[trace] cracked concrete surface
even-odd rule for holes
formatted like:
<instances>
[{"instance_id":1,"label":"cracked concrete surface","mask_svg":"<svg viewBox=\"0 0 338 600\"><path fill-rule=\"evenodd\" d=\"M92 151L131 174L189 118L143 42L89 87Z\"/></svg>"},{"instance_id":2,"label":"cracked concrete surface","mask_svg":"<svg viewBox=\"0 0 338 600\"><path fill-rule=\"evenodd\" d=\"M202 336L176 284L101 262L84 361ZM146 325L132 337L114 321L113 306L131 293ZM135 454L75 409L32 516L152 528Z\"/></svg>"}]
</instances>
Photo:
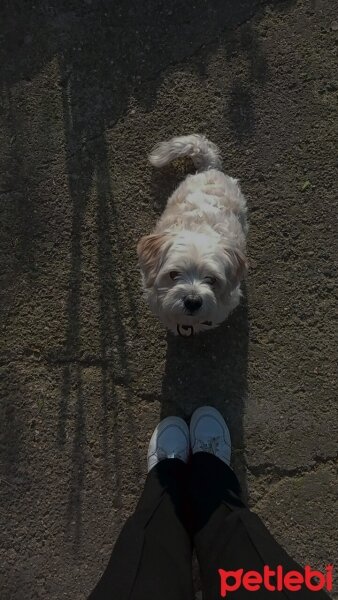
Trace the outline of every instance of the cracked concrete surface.
<instances>
[{"instance_id":1,"label":"cracked concrete surface","mask_svg":"<svg viewBox=\"0 0 338 600\"><path fill-rule=\"evenodd\" d=\"M24 4L16 1L1 7L2 77L0 119L0 157L2 313L1 380L1 561L0 594L4 600L84 599L100 576L125 518L132 512L144 482L146 449L151 432L161 416L174 413L188 417L196 406L208 402L219 408L228 420L234 444L233 462L248 500L279 540L300 562L323 568L329 562L337 563L337 412L334 396L334 372L335 144L337 128L336 14L331 0L220 0L121 2L35 0ZM135 251L137 238L152 229L169 193L184 174L176 166L154 173L145 159L154 142L186 132L204 132L221 147L226 171L240 178L248 199L250 218L249 253L251 265L243 304L222 328L191 340L172 338L151 316L141 298Z\"/></svg>"}]
</instances>

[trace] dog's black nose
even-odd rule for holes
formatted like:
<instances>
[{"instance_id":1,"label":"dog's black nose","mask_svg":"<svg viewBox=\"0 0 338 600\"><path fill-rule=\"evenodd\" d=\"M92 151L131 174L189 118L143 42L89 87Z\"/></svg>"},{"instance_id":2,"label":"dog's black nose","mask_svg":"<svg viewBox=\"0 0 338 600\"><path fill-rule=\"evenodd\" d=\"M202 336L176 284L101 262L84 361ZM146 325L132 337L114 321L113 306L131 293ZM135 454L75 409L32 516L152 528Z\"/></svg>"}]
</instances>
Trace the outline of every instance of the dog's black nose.
<instances>
[{"instance_id":1,"label":"dog's black nose","mask_svg":"<svg viewBox=\"0 0 338 600\"><path fill-rule=\"evenodd\" d=\"M184 305L186 309L192 313L198 310L202 305L202 298L199 296L193 295L189 295L184 298Z\"/></svg>"}]
</instances>

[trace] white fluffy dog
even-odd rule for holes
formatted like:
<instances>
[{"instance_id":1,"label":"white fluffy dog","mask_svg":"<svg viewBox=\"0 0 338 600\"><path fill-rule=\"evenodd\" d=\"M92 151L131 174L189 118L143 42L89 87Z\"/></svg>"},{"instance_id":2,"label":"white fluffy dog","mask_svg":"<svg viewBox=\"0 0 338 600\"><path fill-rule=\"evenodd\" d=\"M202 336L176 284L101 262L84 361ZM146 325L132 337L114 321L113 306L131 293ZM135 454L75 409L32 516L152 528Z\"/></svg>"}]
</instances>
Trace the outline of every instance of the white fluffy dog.
<instances>
[{"instance_id":1,"label":"white fluffy dog","mask_svg":"<svg viewBox=\"0 0 338 600\"><path fill-rule=\"evenodd\" d=\"M247 214L246 202L237 180L222 173L218 147L201 135L190 135L174 138L155 147L149 158L152 165L160 167L179 157L190 156L198 172L187 177L178 187L168 200L166 208L152 234L142 237L137 248L145 295L152 311L172 332L186 336L216 327L227 318L229 314L239 303L241 295L240 283L247 270L246 250Z\"/></svg>"}]
</instances>

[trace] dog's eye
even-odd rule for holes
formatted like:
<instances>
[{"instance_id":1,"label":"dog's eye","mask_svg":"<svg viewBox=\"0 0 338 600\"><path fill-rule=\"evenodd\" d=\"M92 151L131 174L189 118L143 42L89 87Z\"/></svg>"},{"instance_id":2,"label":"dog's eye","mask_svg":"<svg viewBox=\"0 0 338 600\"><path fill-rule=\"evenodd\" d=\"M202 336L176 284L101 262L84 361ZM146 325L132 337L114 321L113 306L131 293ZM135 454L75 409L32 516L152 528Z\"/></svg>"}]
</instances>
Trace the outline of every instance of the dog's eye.
<instances>
[{"instance_id":1,"label":"dog's eye","mask_svg":"<svg viewBox=\"0 0 338 600\"><path fill-rule=\"evenodd\" d=\"M171 271L169 274L170 278L173 280L177 279L178 276L179 278L180 273L177 271Z\"/></svg>"},{"instance_id":2,"label":"dog's eye","mask_svg":"<svg viewBox=\"0 0 338 600\"><path fill-rule=\"evenodd\" d=\"M203 281L209 285L214 285L216 282L216 278L214 277L205 277Z\"/></svg>"},{"instance_id":3,"label":"dog's eye","mask_svg":"<svg viewBox=\"0 0 338 600\"><path fill-rule=\"evenodd\" d=\"M170 278L173 280L177 279L179 277L180 273L177 271L171 271L169 274Z\"/></svg>"}]
</instances>

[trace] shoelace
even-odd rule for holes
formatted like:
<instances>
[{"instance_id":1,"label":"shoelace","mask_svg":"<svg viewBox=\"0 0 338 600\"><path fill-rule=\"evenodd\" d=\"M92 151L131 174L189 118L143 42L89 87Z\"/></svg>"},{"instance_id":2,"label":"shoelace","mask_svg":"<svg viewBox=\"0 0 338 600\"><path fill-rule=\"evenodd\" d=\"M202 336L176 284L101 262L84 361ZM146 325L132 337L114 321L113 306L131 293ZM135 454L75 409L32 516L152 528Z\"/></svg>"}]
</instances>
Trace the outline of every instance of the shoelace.
<instances>
[{"instance_id":1,"label":"shoelace","mask_svg":"<svg viewBox=\"0 0 338 600\"><path fill-rule=\"evenodd\" d=\"M197 447L200 451L213 452L211 453L216 454L220 452L220 443L221 441L219 436L211 438L210 438L206 441L200 440L202 439L197 440L195 448Z\"/></svg>"},{"instance_id":2,"label":"shoelace","mask_svg":"<svg viewBox=\"0 0 338 600\"><path fill-rule=\"evenodd\" d=\"M177 457L183 459L185 458L186 454L184 449L183 448L179 449L173 449L169 452L158 446L153 454L154 455L155 453L157 457L160 461L168 457Z\"/></svg>"}]
</instances>

